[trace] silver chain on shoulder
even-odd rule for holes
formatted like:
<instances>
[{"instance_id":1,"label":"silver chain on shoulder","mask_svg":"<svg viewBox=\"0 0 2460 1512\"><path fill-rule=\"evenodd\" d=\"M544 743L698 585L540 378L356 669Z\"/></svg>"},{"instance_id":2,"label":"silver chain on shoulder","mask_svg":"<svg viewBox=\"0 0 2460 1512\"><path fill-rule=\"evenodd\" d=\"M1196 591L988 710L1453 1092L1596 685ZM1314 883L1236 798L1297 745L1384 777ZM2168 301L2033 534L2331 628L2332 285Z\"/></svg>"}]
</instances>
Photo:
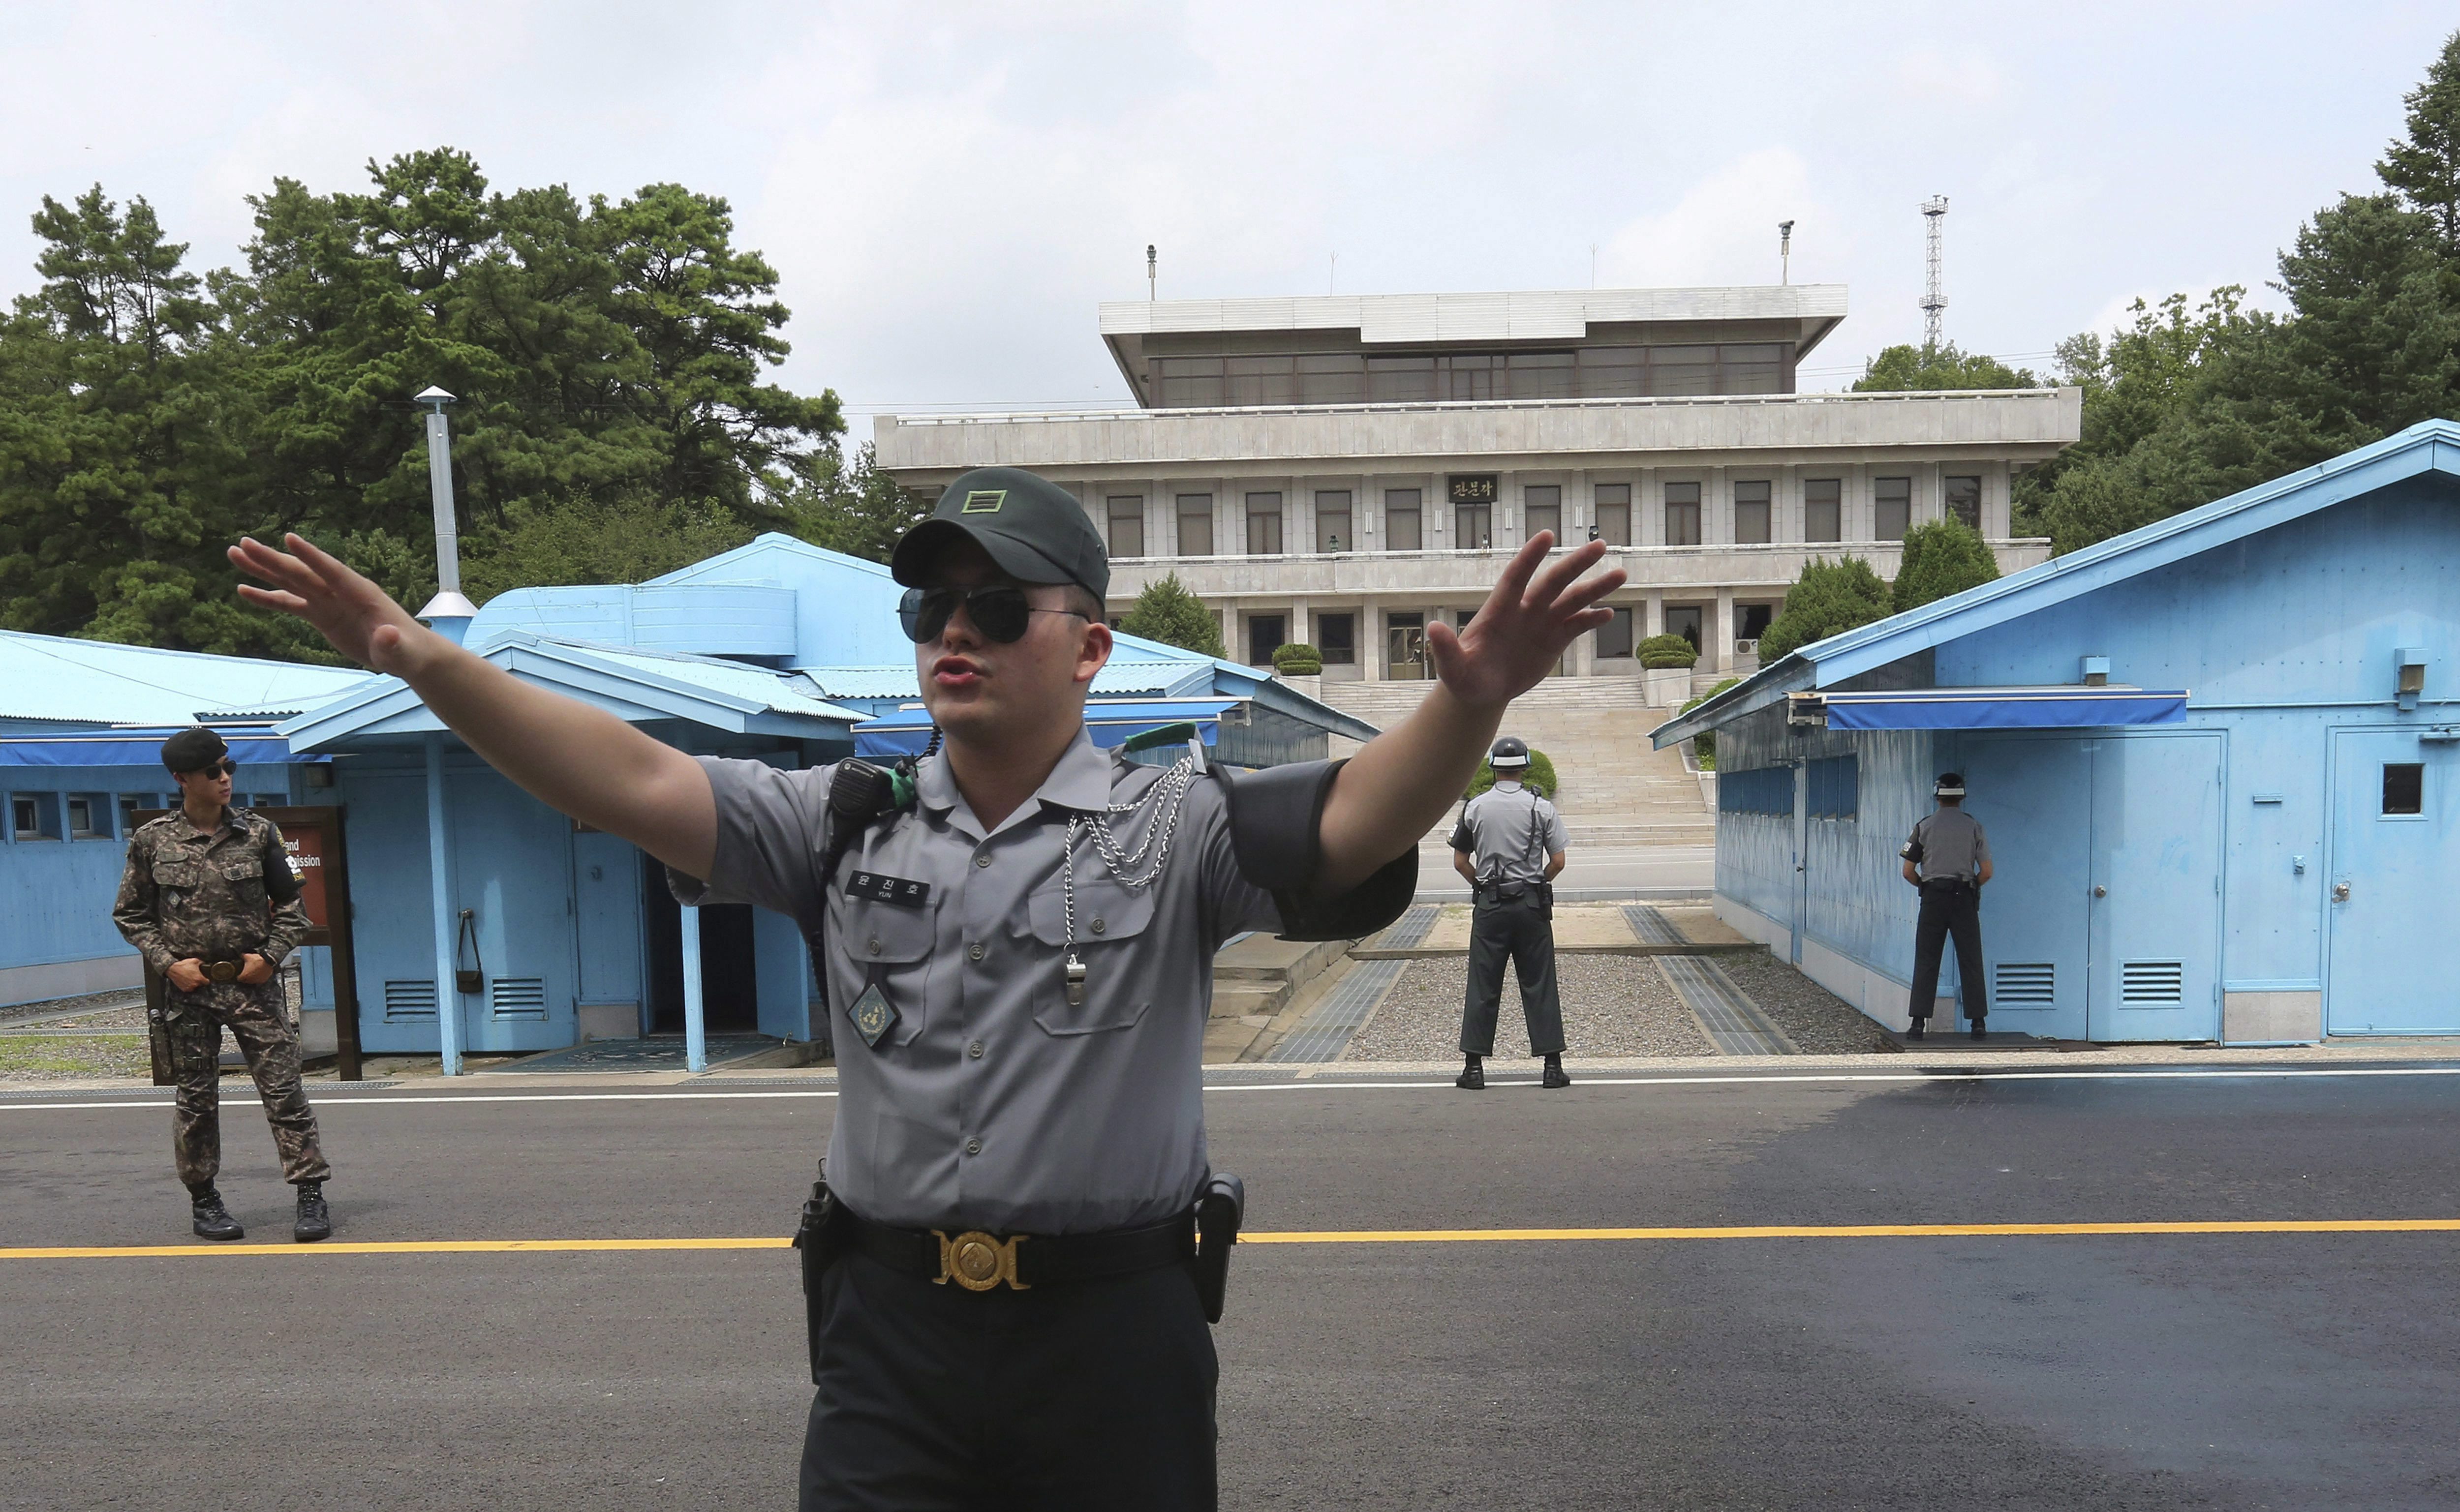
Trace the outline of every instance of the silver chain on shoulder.
<instances>
[{"instance_id":1,"label":"silver chain on shoulder","mask_svg":"<svg viewBox=\"0 0 2460 1512\"><path fill-rule=\"evenodd\" d=\"M1073 878L1073 854L1080 830L1091 832L1095 850L1113 877L1129 890L1143 890L1158 879L1166 866L1177 821L1197 775L1191 762L1183 757L1142 795L1123 803L1111 803L1096 814L1071 814L1064 838L1062 870L1065 943L1070 1002L1081 1002L1085 968L1076 956L1076 898ZM1126 849L1113 829L1112 816L1143 813L1143 832L1133 850Z\"/></svg>"}]
</instances>

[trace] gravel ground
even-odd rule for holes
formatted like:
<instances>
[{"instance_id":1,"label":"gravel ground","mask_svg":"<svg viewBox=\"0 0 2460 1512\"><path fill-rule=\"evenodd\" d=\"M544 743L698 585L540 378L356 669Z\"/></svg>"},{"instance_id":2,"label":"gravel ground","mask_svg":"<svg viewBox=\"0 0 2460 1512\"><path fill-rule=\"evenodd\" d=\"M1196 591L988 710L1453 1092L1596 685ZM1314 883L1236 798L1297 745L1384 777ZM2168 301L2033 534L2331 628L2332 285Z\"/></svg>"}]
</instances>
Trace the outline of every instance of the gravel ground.
<instances>
[{"instance_id":1,"label":"gravel ground","mask_svg":"<svg viewBox=\"0 0 2460 1512\"><path fill-rule=\"evenodd\" d=\"M38 1036L0 1036L0 1082L49 1081L63 1077L151 1077L151 1060L146 1038L142 1034L80 1038Z\"/></svg>"},{"instance_id":2,"label":"gravel ground","mask_svg":"<svg viewBox=\"0 0 2460 1512\"><path fill-rule=\"evenodd\" d=\"M143 992L138 989L121 989L99 993L0 1007L0 1032L40 1019L43 1027L142 1027Z\"/></svg>"},{"instance_id":3,"label":"gravel ground","mask_svg":"<svg viewBox=\"0 0 2460 1512\"><path fill-rule=\"evenodd\" d=\"M1712 1054L1713 1046L1648 957L1564 953L1556 959L1569 1057L1676 1057ZM1457 1056L1467 966L1466 955L1411 961L1368 1024L1352 1038L1342 1059L1369 1061L1447 1060ZM1507 1061L1527 1056L1527 1040L1516 983L1507 970L1496 1036L1497 1058Z\"/></svg>"},{"instance_id":4,"label":"gravel ground","mask_svg":"<svg viewBox=\"0 0 2460 1512\"><path fill-rule=\"evenodd\" d=\"M1737 987L1787 1034L1801 1052L1809 1054L1898 1053L1902 1048L1875 1022L1792 967L1764 952L1750 952L1712 957Z\"/></svg>"}]
</instances>

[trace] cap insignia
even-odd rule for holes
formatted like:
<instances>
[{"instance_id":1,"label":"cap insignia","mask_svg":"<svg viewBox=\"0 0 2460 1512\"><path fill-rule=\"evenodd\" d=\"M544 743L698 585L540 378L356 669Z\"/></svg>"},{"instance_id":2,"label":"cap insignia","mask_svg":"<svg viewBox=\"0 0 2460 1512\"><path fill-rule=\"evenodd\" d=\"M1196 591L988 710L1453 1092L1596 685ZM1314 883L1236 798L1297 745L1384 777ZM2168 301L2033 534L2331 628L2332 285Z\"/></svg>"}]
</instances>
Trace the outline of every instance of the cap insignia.
<instances>
[{"instance_id":1,"label":"cap insignia","mask_svg":"<svg viewBox=\"0 0 2460 1512\"><path fill-rule=\"evenodd\" d=\"M1003 506L1007 491L1003 490L989 491L969 491L961 508L961 514L998 513Z\"/></svg>"}]
</instances>

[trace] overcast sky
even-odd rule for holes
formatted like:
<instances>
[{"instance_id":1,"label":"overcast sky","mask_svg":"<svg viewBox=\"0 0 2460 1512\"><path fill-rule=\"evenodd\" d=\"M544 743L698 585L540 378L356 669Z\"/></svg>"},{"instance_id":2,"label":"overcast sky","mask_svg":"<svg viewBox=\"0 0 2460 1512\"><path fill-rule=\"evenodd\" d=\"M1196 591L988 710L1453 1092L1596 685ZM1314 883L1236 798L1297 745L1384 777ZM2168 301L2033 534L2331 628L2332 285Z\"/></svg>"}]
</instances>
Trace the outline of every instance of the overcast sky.
<instances>
[{"instance_id":1,"label":"overcast sky","mask_svg":"<svg viewBox=\"0 0 2460 1512\"><path fill-rule=\"evenodd\" d=\"M1842 387L1873 350L1920 335L1921 200L1946 194L1946 333L1962 346L2039 364L2059 337L2113 324L2134 297L2265 281L2301 219L2343 190L2365 191L2409 90L2460 16L2449 5L1659 6L1566 4L1012 4L970 6L487 3L377 7L11 4L0 10L0 295L32 285L31 212L99 180L116 200L145 196L200 269L234 262L250 230L244 197L287 175L320 190L362 187L367 159L445 143L472 152L498 189L553 182L615 197L667 179L732 200L739 238L779 267L795 351L782 381L840 392L862 440L879 410L1066 407L1127 402L1093 324L1098 301L1144 297L1143 247L1157 242L1164 298L1766 283L1777 277L1775 222L1794 220L1793 278L1850 285L1849 320L1805 365L1804 388Z\"/></svg>"}]
</instances>

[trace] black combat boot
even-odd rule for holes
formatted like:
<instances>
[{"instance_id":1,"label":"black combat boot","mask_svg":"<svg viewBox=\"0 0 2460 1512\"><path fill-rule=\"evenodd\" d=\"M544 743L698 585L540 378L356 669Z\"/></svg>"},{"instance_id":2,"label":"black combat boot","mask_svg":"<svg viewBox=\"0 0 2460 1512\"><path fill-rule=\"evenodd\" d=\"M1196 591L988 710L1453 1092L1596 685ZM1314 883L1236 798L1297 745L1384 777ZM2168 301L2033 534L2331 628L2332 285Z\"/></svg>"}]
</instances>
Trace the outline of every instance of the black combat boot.
<instances>
[{"instance_id":1,"label":"black combat boot","mask_svg":"<svg viewBox=\"0 0 2460 1512\"><path fill-rule=\"evenodd\" d=\"M1459 1088L1476 1090L1484 1089L1485 1085L1481 1056L1470 1055L1466 1057L1464 1069L1454 1083Z\"/></svg>"},{"instance_id":2,"label":"black combat boot","mask_svg":"<svg viewBox=\"0 0 2460 1512\"><path fill-rule=\"evenodd\" d=\"M1983 1040L1985 1036L1984 1020L1976 1019L1971 1022L1971 1038L1977 1040Z\"/></svg>"},{"instance_id":3,"label":"black combat boot","mask_svg":"<svg viewBox=\"0 0 2460 1512\"><path fill-rule=\"evenodd\" d=\"M330 1216L323 1195L321 1181L308 1181L297 1184L297 1211L294 1227L294 1239L299 1242L312 1242L328 1238L332 1230Z\"/></svg>"},{"instance_id":4,"label":"black combat boot","mask_svg":"<svg viewBox=\"0 0 2460 1512\"><path fill-rule=\"evenodd\" d=\"M1924 1036L1926 1019L1922 1018L1913 1018L1907 1035L1908 1040L1921 1040Z\"/></svg>"},{"instance_id":5,"label":"black combat boot","mask_svg":"<svg viewBox=\"0 0 2460 1512\"><path fill-rule=\"evenodd\" d=\"M1561 1065L1560 1054L1545 1055L1540 1085L1545 1088L1569 1087L1571 1081Z\"/></svg>"},{"instance_id":6,"label":"black combat boot","mask_svg":"<svg viewBox=\"0 0 2460 1512\"><path fill-rule=\"evenodd\" d=\"M229 1214L216 1188L209 1184L201 1188L192 1188L192 1228L197 1237L214 1241L235 1241L244 1237L244 1228Z\"/></svg>"}]
</instances>

